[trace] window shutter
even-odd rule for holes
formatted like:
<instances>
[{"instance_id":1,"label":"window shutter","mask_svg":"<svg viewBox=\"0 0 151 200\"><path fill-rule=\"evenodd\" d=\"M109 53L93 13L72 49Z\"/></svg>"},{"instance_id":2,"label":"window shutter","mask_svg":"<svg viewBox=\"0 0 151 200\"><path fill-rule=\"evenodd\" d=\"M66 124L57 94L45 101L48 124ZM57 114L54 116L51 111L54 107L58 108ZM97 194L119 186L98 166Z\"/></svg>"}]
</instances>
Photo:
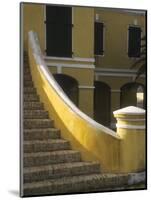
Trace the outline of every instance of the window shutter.
<instances>
[{"instance_id":1,"label":"window shutter","mask_svg":"<svg viewBox=\"0 0 151 200\"><path fill-rule=\"evenodd\" d=\"M97 22L95 22L94 33L95 38L94 41L94 54L97 55L103 55L104 51L103 50L104 43L103 45L103 30L104 26L103 23Z\"/></svg>"},{"instance_id":2,"label":"window shutter","mask_svg":"<svg viewBox=\"0 0 151 200\"><path fill-rule=\"evenodd\" d=\"M128 56L131 57L140 57L141 49L141 28L139 27L129 27L129 33L128 48Z\"/></svg>"}]
</instances>

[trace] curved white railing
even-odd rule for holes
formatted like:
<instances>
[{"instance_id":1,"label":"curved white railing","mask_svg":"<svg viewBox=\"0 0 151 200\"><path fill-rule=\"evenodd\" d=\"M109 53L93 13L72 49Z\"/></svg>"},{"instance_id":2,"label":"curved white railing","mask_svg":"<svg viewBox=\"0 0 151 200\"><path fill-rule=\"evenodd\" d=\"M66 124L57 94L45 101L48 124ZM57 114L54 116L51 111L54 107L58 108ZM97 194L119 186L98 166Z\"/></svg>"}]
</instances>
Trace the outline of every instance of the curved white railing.
<instances>
[{"instance_id":1,"label":"curved white railing","mask_svg":"<svg viewBox=\"0 0 151 200\"><path fill-rule=\"evenodd\" d=\"M103 132L112 136L119 139L119 137L115 134L117 133L108 128L98 123L84 113L78 108L75 105L68 97L64 92L62 89L53 77L49 70L48 69L45 62L43 58L45 58L44 57L41 51L39 44L38 38L36 33L32 31L31 30L28 34L29 36L29 40L31 47L32 48L34 57L36 62L37 62L37 67L38 65L41 71L42 71L50 85L51 85L61 98L68 106L69 108L81 118L85 120L90 125L98 129L102 132L103 130Z\"/></svg>"}]
</instances>

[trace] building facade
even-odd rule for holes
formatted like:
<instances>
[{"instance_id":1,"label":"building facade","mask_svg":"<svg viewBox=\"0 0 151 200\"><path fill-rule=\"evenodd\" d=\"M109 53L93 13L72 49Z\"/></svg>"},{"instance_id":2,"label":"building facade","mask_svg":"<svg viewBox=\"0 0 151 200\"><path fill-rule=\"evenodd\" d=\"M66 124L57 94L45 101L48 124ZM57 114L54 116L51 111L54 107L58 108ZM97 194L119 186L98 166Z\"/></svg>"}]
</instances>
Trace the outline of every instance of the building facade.
<instances>
[{"instance_id":1,"label":"building facade","mask_svg":"<svg viewBox=\"0 0 151 200\"><path fill-rule=\"evenodd\" d=\"M131 105L135 106L144 107L145 105L144 95L145 91L145 76L143 75L135 82L136 70L131 69L132 64L138 60L140 56L140 51L141 37L146 35L145 19L145 11L141 11L98 8L82 7L58 6L54 5L34 4L24 3L22 7L23 19L23 43L24 51L27 51L28 41L27 42L28 32L31 30L37 32L41 48L43 52L45 60L49 69L68 96L82 111L103 125L110 127L115 128L115 120L113 117L113 111L123 107Z\"/></svg>"}]
</instances>

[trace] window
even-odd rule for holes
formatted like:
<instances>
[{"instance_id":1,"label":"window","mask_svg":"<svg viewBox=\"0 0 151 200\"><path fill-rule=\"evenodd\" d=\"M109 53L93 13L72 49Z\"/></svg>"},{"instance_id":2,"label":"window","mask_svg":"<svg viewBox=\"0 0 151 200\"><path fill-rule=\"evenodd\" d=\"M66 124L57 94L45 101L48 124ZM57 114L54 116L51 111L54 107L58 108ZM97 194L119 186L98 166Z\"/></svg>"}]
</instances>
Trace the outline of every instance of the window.
<instances>
[{"instance_id":1,"label":"window","mask_svg":"<svg viewBox=\"0 0 151 200\"><path fill-rule=\"evenodd\" d=\"M104 53L104 46L103 39L104 33L103 35L104 29L104 24L99 22L95 22L94 33L94 38L95 36L94 43L94 54L97 55L103 55Z\"/></svg>"},{"instance_id":2,"label":"window","mask_svg":"<svg viewBox=\"0 0 151 200\"><path fill-rule=\"evenodd\" d=\"M72 57L72 9L71 7L67 7L51 6L47 5L46 8L46 52L48 56L67 57Z\"/></svg>"},{"instance_id":3,"label":"window","mask_svg":"<svg viewBox=\"0 0 151 200\"><path fill-rule=\"evenodd\" d=\"M141 28L139 27L130 26L129 28L128 41L128 56L131 57L140 57L141 43Z\"/></svg>"}]
</instances>

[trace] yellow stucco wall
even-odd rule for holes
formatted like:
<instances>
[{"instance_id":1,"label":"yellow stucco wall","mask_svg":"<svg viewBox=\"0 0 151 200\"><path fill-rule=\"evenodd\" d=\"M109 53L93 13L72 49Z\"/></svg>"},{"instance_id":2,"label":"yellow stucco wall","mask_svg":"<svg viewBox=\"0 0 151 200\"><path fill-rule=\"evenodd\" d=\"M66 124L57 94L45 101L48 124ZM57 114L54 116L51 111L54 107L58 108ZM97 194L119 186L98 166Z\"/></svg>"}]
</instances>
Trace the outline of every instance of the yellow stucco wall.
<instances>
[{"instance_id":1,"label":"yellow stucco wall","mask_svg":"<svg viewBox=\"0 0 151 200\"><path fill-rule=\"evenodd\" d=\"M29 53L31 73L34 84L40 96L41 102L43 102L46 110L49 112L50 117L54 119L55 124L61 131L63 138L67 139L71 142L72 148L80 151L82 156L82 160L93 161L99 161L101 165L101 172L114 172L119 173L136 172L145 170L145 130L129 129L118 128L116 135L114 132L101 126L98 127L93 121L93 123L83 117L75 110L71 104L67 103L65 99L58 91L50 74L49 75L50 80L47 79L42 70L44 67L39 67L38 59L34 59L38 57L33 57L33 52L38 44L33 44L35 40L30 43L28 54ZM116 114L115 115L118 121L120 117L124 121L128 121L127 125L133 126L133 122L135 122L135 125L143 125L138 123L138 119L144 122L144 115L139 115L136 111L136 117L134 114L133 116ZM129 120L129 118L135 119L133 121Z\"/></svg>"},{"instance_id":2,"label":"yellow stucco wall","mask_svg":"<svg viewBox=\"0 0 151 200\"><path fill-rule=\"evenodd\" d=\"M21 25L23 29L23 40L24 50L27 51L27 42L28 44L27 37L28 37L27 35L30 30L33 30L38 33L39 40L41 47L42 51L44 51L45 38L44 27L44 6L39 4L25 3L23 3L21 4L22 8L22 12L23 18L22 16L23 23Z\"/></svg>"},{"instance_id":3,"label":"yellow stucco wall","mask_svg":"<svg viewBox=\"0 0 151 200\"><path fill-rule=\"evenodd\" d=\"M74 23L73 32L73 48L74 56L77 57L84 57L93 58L94 56L93 45L94 47L94 9L92 8L74 7L73 10L73 25Z\"/></svg>"},{"instance_id":4,"label":"yellow stucco wall","mask_svg":"<svg viewBox=\"0 0 151 200\"><path fill-rule=\"evenodd\" d=\"M91 8L73 7L72 12L73 29L72 30L72 40L74 56L75 57L94 58L93 52L94 34L94 9ZM24 50L28 51L27 50L27 35L28 31L33 30L37 32L40 43L41 48L44 54L46 36L45 33L44 14L45 16L45 5L40 4L22 3L23 17L23 28ZM62 69L62 73L66 74L73 77L78 81L79 85L89 86L93 86L94 74L94 69L67 68L63 67ZM94 90L90 89L85 90L79 90L79 105L80 109L84 111L87 114L92 117L93 115L93 91ZM77 63L78 64L93 64L92 62L86 61L82 61L76 62L73 60L62 61L58 59L59 60L47 60L50 64L53 62L60 64L64 62L64 63L73 64ZM52 67L48 67L51 73L57 73L56 66ZM87 102L85 99L85 95L87 95Z\"/></svg>"},{"instance_id":5,"label":"yellow stucco wall","mask_svg":"<svg viewBox=\"0 0 151 200\"><path fill-rule=\"evenodd\" d=\"M99 21L104 23L105 27L104 42L104 56L100 56L96 58L96 63L98 67L117 68L129 68L136 59L130 58L128 56L128 29L129 25L134 25L134 23L137 19L137 25L141 27L143 31L142 36L144 35L145 23L145 16L128 13L119 11L103 10L96 9L94 14L99 14L100 18L100 20Z\"/></svg>"}]
</instances>

